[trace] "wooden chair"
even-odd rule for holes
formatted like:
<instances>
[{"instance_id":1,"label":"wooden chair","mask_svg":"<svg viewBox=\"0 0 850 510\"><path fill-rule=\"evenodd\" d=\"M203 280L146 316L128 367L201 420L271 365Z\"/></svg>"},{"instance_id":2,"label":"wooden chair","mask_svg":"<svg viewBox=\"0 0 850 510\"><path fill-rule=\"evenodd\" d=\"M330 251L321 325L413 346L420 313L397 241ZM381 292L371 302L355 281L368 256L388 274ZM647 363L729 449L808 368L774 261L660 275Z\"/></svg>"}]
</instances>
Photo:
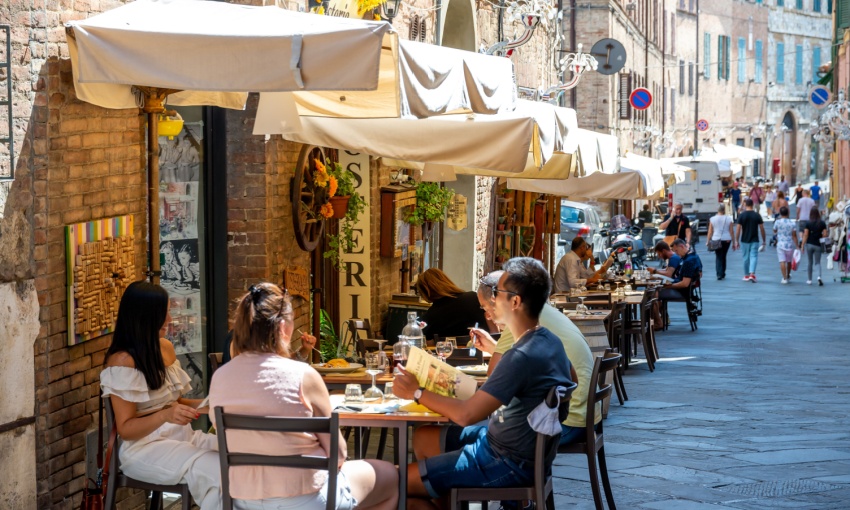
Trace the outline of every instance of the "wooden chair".
<instances>
[{"instance_id":1,"label":"wooden chair","mask_svg":"<svg viewBox=\"0 0 850 510\"><path fill-rule=\"evenodd\" d=\"M609 509L616 510L615 504L607 471L607 464L604 452L603 419L598 424L594 423L596 407L612 394L612 385L604 385L605 373L616 370L620 362L621 355L607 352L604 357L596 357L591 377L591 383L596 382L599 388L594 392L590 392L587 402L585 433L584 441L561 446L557 449L557 453L570 454L583 454L587 456L590 481L596 509L604 510L597 471L597 463Z\"/></svg>"},{"instance_id":2,"label":"wooden chair","mask_svg":"<svg viewBox=\"0 0 850 510\"><path fill-rule=\"evenodd\" d=\"M632 346L636 354L637 342L639 340L643 348L648 368L652 372L654 371L656 358L655 359L656 350L654 346L654 333L652 323L652 306L655 299L651 297L651 293L645 293L641 302L638 306L638 316L633 320L628 320L628 314L626 314L627 322L623 333L626 339L625 351L621 350L621 354L630 357ZM625 364L628 367L628 358ZM634 344L630 343L634 338Z\"/></svg>"},{"instance_id":3,"label":"wooden chair","mask_svg":"<svg viewBox=\"0 0 850 510\"><path fill-rule=\"evenodd\" d=\"M690 326L692 331L698 330L697 321L698 317L702 314L702 301L700 280L697 278L692 280L687 290L686 295L679 297L664 297L661 301L661 313L663 321L663 327L666 330L669 323L668 302L682 302L686 303L686 310Z\"/></svg>"},{"instance_id":4,"label":"wooden chair","mask_svg":"<svg viewBox=\"0 0 850 510\"><path fill-rule=\"evenodd\" d=\"M233 502L230 493L229 468L235 466L267 466L303 469L324 470L328 471L326 508L330 510L336 508L339 438L339 414L333 413L328 418L298 418L264 417L232 414L224 412L222 406L214 407L221 468L222 509L232 510ZM329 434L330 438L329 454L327 458L323 457L300 455L279 456L258 454L236 453L229 451L227 441L226 430L247 430L274 433L298 433Z\"/></svg>"},{"instance_id":5,"label":"wooden chair","mask_svg":"<svg viewBox=\"0 0 850 510\"><path fill-rule=\"evenodd\" d=\"M223 352L210 352L208 355L209 360L211 369L211 373L210 375L214 374L217 369L221 366L223 357Z\"/></svg>"},{"instance_id":6,"label":"wooden chair","mask_svg":"<svg viewBox=\"0 0 850 510\"><path fill-rule=\"evenodd\" d=\"M150 510L162 510L163 506L162 492L181 494L182 510L191 510L193 501L187 484L161 485L145 482L131 478L123 474L120 467L119 452L122 441L120 436L116 436L108 468L109 478L104 503L104 510L113 510L115 506L116 490L122 487L151 491ZM104 403L107 419L107 431L111 431L114 423L114 413L110 398L106 396Z\"/></svg>"},{"instance_id":7,"label":"wooden chair","mask_svg":"<svg viewBox=\"0 0 850 510\"><path fill-rule=\"evenodd\" d=\"M535 445L535 457L533 471L534 480L533 485L524 487L496 488L452 488L450 495L450 510L457 510L463 502L478 501L483 502L494 501L513 501L532 500L538 509L554 510L555 508L551 467L560 439L560 434L552 437L538 432ZM567 396L561 400L559 407L559 421L563 421L568 413L570 396L577 386L576 382L567 387ZM546 398L547 403L554 405L555 388L552 388Z\"/></svg>"},{"instance_id":8,"label":"wooden chair","mask_svg":"<svg viewBox=\"0 0 850 510\"><path fill-rule=\"evenodd\" d=\"M625 325L625 321L626 305L620 301L613 304L612 311L607 320L606 325L610 349L606 350L606 354L609 352L620 353L622 348ZM614 372L614 388L620 405L624 405L624 402L628 400L622 377L623 366L622 362Z\"/></svg>"}]
</instances>

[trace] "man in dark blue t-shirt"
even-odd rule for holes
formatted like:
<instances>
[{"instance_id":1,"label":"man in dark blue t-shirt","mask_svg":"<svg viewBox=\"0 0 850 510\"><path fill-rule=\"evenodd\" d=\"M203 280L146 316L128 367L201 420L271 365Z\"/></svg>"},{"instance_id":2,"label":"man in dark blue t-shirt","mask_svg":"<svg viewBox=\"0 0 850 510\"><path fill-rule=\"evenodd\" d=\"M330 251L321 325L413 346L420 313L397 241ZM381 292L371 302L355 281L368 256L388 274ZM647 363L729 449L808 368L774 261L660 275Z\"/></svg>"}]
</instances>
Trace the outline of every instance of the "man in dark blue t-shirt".
<instances>
[{"instance_id":1,"label":"man in dark blue t-shirt","mask_svg":"<svg viewBox=\"0 0 850 510\"><path fill-rule=\"evenodd\" d=\"M732 187L729 191L729 195L731 199L733 212L733 221L737 218L738 214L741 204L741 190L737 181L732 184Z\"/></svg>"},{"instance_id":2,"label":"man in dark blue t-shirt","mask_svg":"<svg viewBox=\"0 0 850 510\"><path fill-rule=\"evenodd\" d=\"M662 266L658 268L649 267L648 270L650 273L664 276L668 278L672 278L675 270L677 269L681 263L681 257L675 253L667 243L663 241L659 241L655 246L654 249L658 258L662 261Z\"/></svg>"},{"instance_id":3,"label":"man in dark blue t-shirt","mask_svg":"<svg viewBox=\"0 0 850 510\"><path fill-rule=\"evenodd\" d=\"M539 326L538 317L551 291L551 280L548 273L539 261L531 258L513 258L503 266L504 273L493 290L493 321L507 326L516 339L514 347L507 351L482 387L470 398L464 401L439 395L422 388L414 375L402 369L402 375L395 377L394 392L400 398L413 399L464 427L421 427L414 437L414 447L419 461L408 466L408 494L411 498L434 499L446 496L454 487L510 487L534 483L533 473L536 433L530 426L527 419L532 410L543 402L550 389L556 386L568 386L576 377L559 339L548 330ZM477 424L489 416L487 425Z\"/></svg>"},{"instance_id":4,"label":"man in dark blue t-shirt","mask_svg":"<svg viewBox=\"0 0 850 510\"><path fill-rule=\"evenodd\" d=\"M678 268L673 275L673 282L666 285L659 293L659 297L663 299L686 297L691 282L700 280L702 273L702 264L701 260L697 254L689 251L689 246L680 240L676 240L673 244L672 248L675 253L681 257L682 261Z\"/></svg>"}]
</instances>

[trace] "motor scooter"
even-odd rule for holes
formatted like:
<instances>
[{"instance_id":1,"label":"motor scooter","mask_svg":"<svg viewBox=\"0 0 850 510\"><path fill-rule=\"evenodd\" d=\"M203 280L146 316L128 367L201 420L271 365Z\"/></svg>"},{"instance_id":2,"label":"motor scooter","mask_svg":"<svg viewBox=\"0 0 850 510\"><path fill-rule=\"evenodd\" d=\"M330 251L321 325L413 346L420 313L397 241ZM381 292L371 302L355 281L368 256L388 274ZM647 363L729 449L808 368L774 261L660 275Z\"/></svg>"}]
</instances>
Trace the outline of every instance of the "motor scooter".
<instances>
[{"instance_id":1,"label":"motor scooter","mask_svg":"<svg viewBox=\"0 0 850 510\"><path fill-rule=\"evenodd\" d=\"M619 273L624 271L626 262L629 261L633 270L646 268L646 249L640 237L642 232L639 227L631 225L630 221L623 214L612 217L610 230L601 230L600 235L609 237L609 247L604 252L606 259L614 254L612 268Z\"/></svg>"}]
</instances>

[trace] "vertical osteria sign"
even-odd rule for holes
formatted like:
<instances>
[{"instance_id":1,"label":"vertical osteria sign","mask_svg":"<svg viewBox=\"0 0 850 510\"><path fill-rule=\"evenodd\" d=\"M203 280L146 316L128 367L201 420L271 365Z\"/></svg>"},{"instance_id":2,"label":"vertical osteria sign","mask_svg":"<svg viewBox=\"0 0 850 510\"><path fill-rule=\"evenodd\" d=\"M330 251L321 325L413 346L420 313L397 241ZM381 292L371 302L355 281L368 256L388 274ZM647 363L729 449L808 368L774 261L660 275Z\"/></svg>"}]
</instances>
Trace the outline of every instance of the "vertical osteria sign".
<instances>
[{"instance_id":1,"label":"vertical osteria sign","mask_svg":"<svg viewBox=\"0 0 850 510\"><path fill-rule=\"evenodd\" d=\"M342 168L354 173L357 192L364 198L366 205L364 213L360 215L354 227L355 248L350 252L343 251L340 255L340 265L341 269L339 294L340 300L339 315L341 322L350 318L371 318L371 274L370 251L371 242L370 235L371 206L370 185L370 157L366 154L339 150L339 162Z\"/></svg>"}]
</instances>

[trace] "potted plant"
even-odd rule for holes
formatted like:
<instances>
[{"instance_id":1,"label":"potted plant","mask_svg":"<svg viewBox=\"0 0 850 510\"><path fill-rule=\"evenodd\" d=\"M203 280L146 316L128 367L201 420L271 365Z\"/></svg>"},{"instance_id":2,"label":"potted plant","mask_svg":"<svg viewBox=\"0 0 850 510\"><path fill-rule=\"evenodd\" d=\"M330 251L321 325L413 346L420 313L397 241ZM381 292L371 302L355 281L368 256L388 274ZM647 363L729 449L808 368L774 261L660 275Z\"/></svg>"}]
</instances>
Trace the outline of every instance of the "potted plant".
<instances>
[{"instance_id":1,"label":"potted plant","mask_svg":"<svg viewBox=\"0 0 850 510\"><path fill-rule=\"evenodd\" d=\"M510 256L510 251L506 248L500 248L496 253L496 262L501 263L499 264L506 262Z\"/></svg>"},{"instance_id":2,"label":"potted plant","mask_svg":"<svg viewBox=\"0 0 850 510\"><path fill-rule=\"evenodd\" d=\"M338 162L329 162L326 166L316 159L317 170L316 177L317 185L321 186L320 181L327 185L328 202L322 206L321 213L326 218L336 218L340 219L338 234L329 234L327 238L329 248L324 252L323 257L330 260L335 267L339 268L339 260L340 250L351 251L355 248L354 233L354 227L359 217L365 210L366 204L364 199L356 190L355 174L348 170L343 169Z\"/></svg>"},{"instance_id":3,"label":"potted plant","mask_svg":"<svg viewBox=\"0 0 850 510\"><path fill-rule=\"evenodd\" d=\"M448 188L441 187L439 183L433 182L421 182L416 185L416 206L408 210L404 219L408 223L415 226L421 226L429 222L440 222L444 220L446 216L447 209L454 195L454 191Z\"/></svg>"}]
</instances>

